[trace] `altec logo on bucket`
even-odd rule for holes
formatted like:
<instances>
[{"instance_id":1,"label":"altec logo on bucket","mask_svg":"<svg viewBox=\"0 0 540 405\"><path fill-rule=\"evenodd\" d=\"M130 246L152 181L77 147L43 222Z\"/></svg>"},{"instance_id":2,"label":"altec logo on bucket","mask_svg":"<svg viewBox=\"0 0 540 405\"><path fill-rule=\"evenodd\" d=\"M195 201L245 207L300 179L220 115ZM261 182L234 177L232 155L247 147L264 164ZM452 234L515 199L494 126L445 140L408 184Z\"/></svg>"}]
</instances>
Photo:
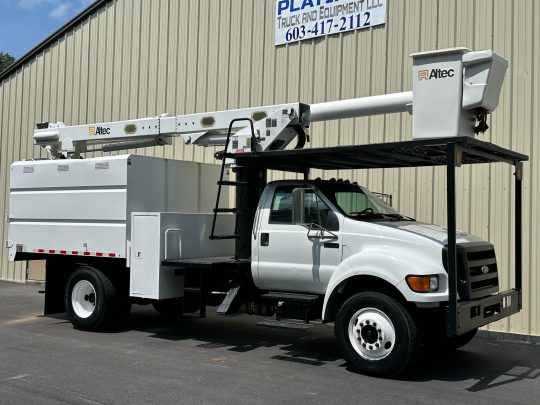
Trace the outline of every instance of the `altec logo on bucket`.
<instances>
[{"instance_id":1,"label":"altec logo on bucket","mask_svg":"<svg viewBox=\"0 0 540 405\"><path fill-rule=\"evenodd\" d=\"M425 70L420 70L418 73L418 80L427 80L445 78L454 76L454 69L429 69Z\"/></svg>"}]
</instances>

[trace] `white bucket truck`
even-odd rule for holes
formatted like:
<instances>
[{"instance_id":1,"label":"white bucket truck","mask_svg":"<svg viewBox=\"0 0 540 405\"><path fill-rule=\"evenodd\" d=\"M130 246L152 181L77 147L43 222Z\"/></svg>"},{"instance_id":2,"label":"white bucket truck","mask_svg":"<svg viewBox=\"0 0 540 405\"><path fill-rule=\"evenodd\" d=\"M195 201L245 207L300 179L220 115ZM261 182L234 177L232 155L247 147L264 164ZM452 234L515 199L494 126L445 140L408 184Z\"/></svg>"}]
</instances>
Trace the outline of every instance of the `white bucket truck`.
<instances>
[{"instance_id":1,"label":"white bucket truck","mask_svg":"<svg viewBox=\"0 0 540 405\"><path fill-rule=\"evenodd\" d=\"M10 260L47 259L45 314L65 311L76 328L91 331L114 327L126 316L132 303L152 303L160 313L179 317L184 312L197 312L204 317L208 306L216 306L218 314L248 313L270 317L262 325L307 329L311 321L334 322L336 341L346 360L360 371L378 375L397 375L412 365L421 347L456 348L468 342L480 327L521 310L521 184L523 155L474 139L475 133L487 130L486 115L496 108L508 61L491 51L474 52L460 48L413 55L413 91L310 105L300 103L179 116L163 115L157 117L91 125L38 124L34 142L46 148L56 160L16 162L12 164L8 247ZM460 165L503 162L516 167L515 288L499 292L499 270L492 244L456 230L455 173ZM310 168L326 170L415 167L446 165L448 228L419 222L396 211L365 188L349 181L310 179ZM311 122L405 111L413 114L413 140L393 143L303 149ZM82 153L96 150L107 151L170 143L173 136L182 136L186 143L205 146L224 145L221 167L130 155L80 159ZM303 173L304 180L266 182L267 169ZM224 186L236 187L236 205L228 207ZM237 174L234 180L226 176L231 171ZM296 138L296 147L285 149Z\"/></svg>"}]
</instances>

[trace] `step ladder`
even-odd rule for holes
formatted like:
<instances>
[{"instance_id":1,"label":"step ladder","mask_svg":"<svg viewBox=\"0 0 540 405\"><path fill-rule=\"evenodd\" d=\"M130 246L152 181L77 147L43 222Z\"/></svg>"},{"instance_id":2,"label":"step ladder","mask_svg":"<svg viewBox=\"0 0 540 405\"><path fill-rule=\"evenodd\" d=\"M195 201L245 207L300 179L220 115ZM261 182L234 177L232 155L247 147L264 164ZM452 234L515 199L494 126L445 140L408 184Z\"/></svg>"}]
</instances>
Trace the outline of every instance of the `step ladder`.
<instances>
[{"instance_id":1,"label":"step ladder","mask_svg":"<svg viewBox=\"0 0 540 405\"><path fill-rule=\"evenodd\" d=\"M213 210L214 214L211 231L209 238L211 240L238 239L240 236L237 231L238 225L238 214L249 211L250 210L241 207L231 208L223 208L219 207L222 189L223 186L231 186L240 188L240 197L236 200L241 202L242 200L244 190L249 186L260 186L241 180L232 181L230 180L224 180L224 176L227 157L227 153L233 126L235 122L242 121L248 121L251 129L251 147L252 151L256 151L256 140L253 121L249 118L236 118L230 122L223 152L216 155L222 158L220 177L218 183L217 181L218 188L215 206ZM234 233L230 235L215 235L215 229L217 218L219 213L231 213L236 215Z\"/></svg>"},{"instance_id":2,"label":"step ladder","mask_svg":"<svg viewBox=\"0 0 540 405\"><path fill-rule=\"evenodd\" d=\"M262 295L261 300L270 301L275 304L275 319L271 321L264 321L260 323L263 326L286 327L297 328L298 320L308 325L311 320L319 318L322 300L320 296L313 294L306 294L286 292L276 291L271 291ZM294 325L290 325L292 322Z\"/></svg>"}]
</instances>

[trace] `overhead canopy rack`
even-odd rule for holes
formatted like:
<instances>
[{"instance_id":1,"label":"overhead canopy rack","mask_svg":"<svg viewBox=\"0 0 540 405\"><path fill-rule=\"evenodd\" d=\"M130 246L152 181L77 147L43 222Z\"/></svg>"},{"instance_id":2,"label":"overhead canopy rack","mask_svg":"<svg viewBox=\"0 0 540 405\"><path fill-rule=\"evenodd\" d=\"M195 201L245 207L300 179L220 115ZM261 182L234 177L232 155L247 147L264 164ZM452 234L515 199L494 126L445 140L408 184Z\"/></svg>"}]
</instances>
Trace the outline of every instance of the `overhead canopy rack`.
<instances>
[{"instance_id":1,"label":"overhead canopy rack","mask_svg":"<svg viewBox=\"0 0 540 405\"><path fill-rule=\"evenodd\" d=\"M252 167L263 167L267 169L305 173L308 169L313 168L324 170L390 168L433 166L447 165L448 145L457 145L460 151L456 165L502 162L514 165L519 162L528 160L527 156L498 146L487 142L465 136L459 137L395 142L374 144L301 149L259 152L255 153L228 154L227 157L234 158L239 166Z\"/></svg>"},{"instance_id":2,"label":"overhead canopy rack","mask_svg":"<svg viewBox=\"0 0 540 405\"><path fill-rule=\"evenodd\" d=\"M447 261L449 302L446 308L446 323L448 335L459 335L464 332L487 324L486 317L491 322L518 312L522 306L522 191L523 161L528 161L528 156L467 136L462 137L442 138L375 144L258 152L238 154L227 154L226 157L234 158L238 166L260 170L277 170L304 173L307 177L311 168L327 170L446 166L447 226ZM515 287L486 301L476 300L458 302L457 290L458 270L456 234L456 167L466 164L496 163L503 162L515 167L514 208L514 275Z\"/></svg>"}]
</instances>

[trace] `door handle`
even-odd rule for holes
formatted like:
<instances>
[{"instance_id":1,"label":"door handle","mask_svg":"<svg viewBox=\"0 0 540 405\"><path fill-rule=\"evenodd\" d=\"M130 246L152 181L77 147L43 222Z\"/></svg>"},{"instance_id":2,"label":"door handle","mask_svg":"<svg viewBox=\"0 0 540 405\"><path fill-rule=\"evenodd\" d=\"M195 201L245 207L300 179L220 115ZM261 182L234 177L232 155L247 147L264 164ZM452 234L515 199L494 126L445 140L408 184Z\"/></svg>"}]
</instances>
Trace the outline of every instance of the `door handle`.
<instances>
[{"instance_id":1,"label":"door handle","mask_svg":"<svg viewBox=\"0 0 540 405\"><path fill-rule=\"evenodd\" d=\"M325 242L323 245L324 248L328 248L339 249L339 243L331 242Z\"/></svg>"},{"instance_id":2,"label":"door handle","mask_svg":"<svg viewBox=\"0 0 540 405\"><path fill-rule=\"evenodd\" d=\"M269 244L269 233L261 233L260 242L261 246L268 246Z\"/></svg>"}]
</instances>

